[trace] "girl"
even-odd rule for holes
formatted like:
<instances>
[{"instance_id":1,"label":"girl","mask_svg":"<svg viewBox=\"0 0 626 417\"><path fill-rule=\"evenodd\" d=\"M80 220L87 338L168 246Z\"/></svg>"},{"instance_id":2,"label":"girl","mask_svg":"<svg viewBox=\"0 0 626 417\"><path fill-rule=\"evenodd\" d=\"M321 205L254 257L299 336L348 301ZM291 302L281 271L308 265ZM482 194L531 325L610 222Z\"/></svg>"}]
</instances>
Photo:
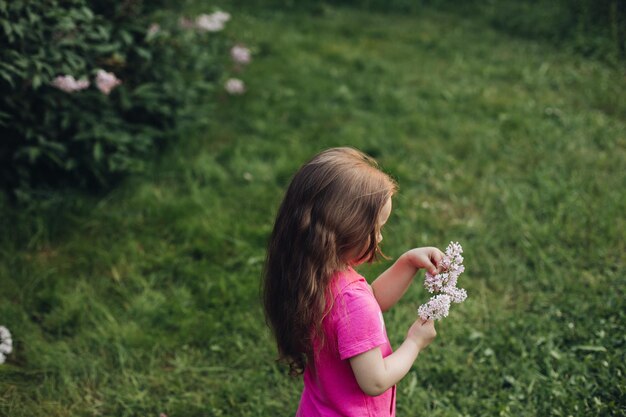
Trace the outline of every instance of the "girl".
<instances>
[{"instance_id":1,"label":"girl","mask_svg":"<svg viewBox=\"0 0 626 417\"><path fill-rule=\"evenodd\" d=\"M297 413L297 417L330 416L395 416L395 384L406 375L421 350L427 347L436 335L433 321L417 319L410 328L403 344L393 353L387 337L382 314L396 303L406 291L418 269L425 268L435 275L443 255L441 251L433 247L412 249L404 254L370 285L352 267L365 262L372 262L380 254L381 230L390 215L392 207L391 197L396 192L396 184L391 178L379 170L375 161L357 150L349 148L335 148L321 152L295 174L279 209L269 244L264 275L264 304L267 321L276 338L280 358L288 363L292 375L304 373L304 388Z\"/></svg>"}]
</instances>

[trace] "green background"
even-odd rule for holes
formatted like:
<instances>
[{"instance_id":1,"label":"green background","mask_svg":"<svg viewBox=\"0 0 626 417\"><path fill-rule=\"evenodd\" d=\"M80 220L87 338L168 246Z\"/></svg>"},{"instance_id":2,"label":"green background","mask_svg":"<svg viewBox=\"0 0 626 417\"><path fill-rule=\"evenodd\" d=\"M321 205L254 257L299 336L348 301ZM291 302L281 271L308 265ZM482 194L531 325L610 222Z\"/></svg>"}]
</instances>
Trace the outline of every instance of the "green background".
<instances>
[{"instance_id":1,"label":"green background","mask_svg":"<svg viewBox=\"0 0 626 417\"><path fill-rule=\"evenodd\" d=\"M453 306L450 316L437 324L438 336L398 386L398 416L625 416L625 259L626 85L623 68L547 43L515 37L484 24L484 20L430 7L410 15L327 6L313 10L232 7L226 32L253 49L253 61L241 76L248 88L245 96L209 95L180 126L180 138L144 174L134 175L106 195L88 196L59 191L45 200L17 207L3 201L0 220L0 322L13 332L14 351L0 368L0 416L30 416L279 416L295 414L302 383L275 362L276 350L265 324L259 298L264 248L279 202L292 173L316 152L332 146L353 146L373 155L401 186L386 229L383 251L394 258L412 247L434 245L443 248L452 240L463 244L466 269L459 283L470 295L465 303ZM409 292L385 318L392 345L398 346L428 294L421 286L422 272ZM384 262L359 269L370 281L390 264ZM186 14L205 12L204 4L187 4Z\"/></svg>"}]
</instances>

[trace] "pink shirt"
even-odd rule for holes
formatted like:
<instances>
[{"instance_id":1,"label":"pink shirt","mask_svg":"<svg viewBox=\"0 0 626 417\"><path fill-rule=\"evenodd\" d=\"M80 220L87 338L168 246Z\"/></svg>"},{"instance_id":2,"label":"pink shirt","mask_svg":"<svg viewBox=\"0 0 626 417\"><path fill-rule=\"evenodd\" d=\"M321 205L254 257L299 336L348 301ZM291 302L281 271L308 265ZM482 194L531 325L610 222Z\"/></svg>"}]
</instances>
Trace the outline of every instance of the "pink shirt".
<instances>
[{"instance_id":1,"label":"pink shirt","mask_svg":"<svg viewBox=\"0 0 626 417\"><path fill-rule=\"evenodd\" d=\"M383 357L390 355L392 351L386 332L381 310L366 280L351 268L336 274L331 285L333 304L330 312L323 322L325 341L323 346L316 355L313 368L309 363L304 374L304 388L296 417L316 417L353 416L364 417L395 416L395 386L378 396L372 397L364 393L359 387L349 362L349 358L377 347L381 348Z\"/></svg>"}]
</instances>

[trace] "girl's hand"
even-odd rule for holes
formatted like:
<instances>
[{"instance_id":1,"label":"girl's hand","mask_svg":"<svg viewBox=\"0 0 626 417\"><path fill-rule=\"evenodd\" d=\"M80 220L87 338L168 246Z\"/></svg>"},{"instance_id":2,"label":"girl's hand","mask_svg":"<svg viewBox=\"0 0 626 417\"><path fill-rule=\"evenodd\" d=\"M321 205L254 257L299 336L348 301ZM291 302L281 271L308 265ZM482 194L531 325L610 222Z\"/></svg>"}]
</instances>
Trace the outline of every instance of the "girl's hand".
<instances>
[{"instance_id":1,"label":"girl's hand","mask_svg":"<svg viewBox=\"0 0 626 417\"><path fill-rule=\"evenodd\" d=\"M408 331L407 338L415 343L420 351L425 348L433 341L437 334L435 329L433 320L423 320L419 317L413 324Z\"/></svg>"},{"instance_id":2,"label":"girl's hand","mask_svg":"<svg viewBox=\"0 0 626 417\"><path fill-rule=\"evenodd\" d=\"M371 396L376 396L380 395L399 382L409 371L419 352L428 346L436 335L433 320L425 321L418 319L409 330L408 336L399 348L389 355L383 358L380 346L350 358L349 361L358 384L362 391Z\"/></svg>"},{"instance_id":3,"label":"girl's hand","mask_svg":"<svg viewBox=\"0 0 626 417\"><path fill-rule=\"evenodd\" d=\"M406 252L388 269L375 280L372 284L372 288L376 299L383 312L387 311L390 308L403 296L410 285L412 283L418 269L424 268L429 272L435 274L440 269L444 255L439 249L432 247L425 247L410 250Z\"/></svg>"},{"instance_id":4,"label":"girl's hand","mask_svg":"<svg viewBox=\"0 0 626 417\"><path fill-rule=\"evenodd\" d=\"M429 272L434 275L440 272L441 262L445 254L437 248L433 247L425 247L421 248L416 248L404 253L410 263L417 269L422 268L426 269Z\"/></svg>"}]
</instances>

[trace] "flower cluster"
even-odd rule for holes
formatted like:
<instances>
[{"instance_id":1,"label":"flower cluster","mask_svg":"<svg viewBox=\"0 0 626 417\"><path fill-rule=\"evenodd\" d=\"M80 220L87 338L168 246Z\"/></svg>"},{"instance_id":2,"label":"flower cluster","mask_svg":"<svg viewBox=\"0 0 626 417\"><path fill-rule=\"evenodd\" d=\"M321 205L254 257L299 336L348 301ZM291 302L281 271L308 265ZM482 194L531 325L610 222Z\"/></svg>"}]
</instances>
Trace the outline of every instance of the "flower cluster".
<instances>
[{"instance_id":1,"label":"flower cluster","mask_svg":"<svg viewBox=\"0 0 626 417\"><path fill-rule=\"evenodd\" d=\"M97 71L96 80L96 84L98 89L105 95L109 95L112 89L121 84L121 80L118 79L114 74L100 69Z\"/></svg>"},{"instance_id":2,"label":"flower cluster","mask_svg":"<svg viewBox=\"0 0 626 417\"><path fill-rule=\"evenodd\" d=\"M211 14L203 14L197 17L195 22L198 29L211 32L217 32L223 30L226 22L230 20L230 14L225 12L218 11Z\"/></svg>"},{"instance_id":3,"label":"flower cluster","mask_svg":"<svg viewBox=\"0 0 626 417\"><path fill-rule=\"evenodd\" d=\"M157 23L152 23L149 27L146 35L148 39L154 38L160 31L161 33L161 26Z\"/></svg>"},{"instance_id":4,"label":"flower cluster","mask_svg":"<svg viewBox=\"0 0 626 417\"><path fill-rule=\"evenodd\" d=\"M231 57L236 64L244 65L249 63L251 60L251 54L249 49L242 45L236 45L230 50Z\"/></svg>"},{"instance_id":5,"label":"flower cluster","mask_svg":"<svg viewBox=\"0 0 626 417\"><path fill-rule=\"evenodd\" d=\"M51 83L52 86L61 90L67 93L71 93L82 90L88 88L90 84L88 80L85 79L77 80L71 75L65 75L61 76L57 76Z\"/></svg>"},{"instance_id":6,"label":"flower cluster","mask_svg":"<svg viewBox=\"0 0 626 417\"><path fill-rule=\"evenodd\" d=\"M0 364L5 363L5 357L12 352L12 339L11 334L7 328L3 326L0 326Z\"/></svg>"},{"instance_id":7,"label":"flower cluster","mask_svg":"<svg viewBox=\"0 0 626 417\"><path fill-rule=\"evenodd\" d=\"M72 93L86 89L90 86L90 82L85 79L77 80L71 75L65 75L61 76L57 76L51 83L52 86L67 93ZM112 89L121 84L121 81L112 73L99 69L97 72L95 83L97 88L105 95L109 95Z\"/></svg>"},{"instance_id":8,"label":"flower cluster","mask_svg":"<svg viewBox=\"0 0 626 417\"><path fill-rule=\"evenodd\" d=\"M465 268L462 264L464 260L462 256L463 250L461 246L458 242L451 242L446 249L442 262L442 268L443 272L435 275L426 272L425 276L424 287L431 293L441 293L432 297L427 303L420 306L418 310L419 315L423 320L432 319L439 320L448 316L450 306L452 302L457 303L463 302L467 297L467 293L465 289L456 287L459 275L464 272Z\"/></svg>"},{"instance_id":9,"label":"flower cluster","mask_svg":"<svg viewBox=\"0 0 626 417\"><path fill-rule=\"evenodd\" d=\"M217 32L223 30L226 22L230 21L231 15L228 13L220 11L209 14L202 14L198 16L193 20L183 17L179 21L179 26L184 29L195 29L210 32Z\"/></svg>"},{"instance_id":10,"label":"flower cluster","mask_svg":"<svg viewBox=\"0 0 626 417\"><path fill-rule=\"evenodd\" d=\"M251 53L249 49L243 45L239 44L232 47L230 51L230 55L232 59L235 64L235 71L240 71L243 66L251 62ZM229 94L234 95L240 95L245 93L245 85L243 81L239 79L235 78L229 78L225 84L225 89Z\"/></svg>"},{"instance_id":11,"label":"flower cluster","mask_svg":"<svg viewBox=\"0 0 626 417\"><path fill-rule=\"evenodd\" d=\"M245 86L243 81L239 79L233 78L231 78L227 80L225 84L225 88L228 93L232 95L240 95L244 93L245 91Z\"/></svg>"},{"instance_id":12,"label":"flower cluster","mask_svg":"<svg viewBox=\"0 0 626 417\"><path fill-rule=\"evenodd\" d=\"M207 32L218 32L224 29L225 25L232 17L229 13L221 11L217 11L210 14L200 14L194 19L183 17L179 19L179 26L184 29L194 29ZM245 65L251 63L251 50L240 44L232 47L230 51L230 55L235 65L234 70L238 72ZM240 95L244 94L246 90L244 82L240 79L236 78L228 78L224 84L224 88L229 95Z\"/></svg>"}]
</instances>

